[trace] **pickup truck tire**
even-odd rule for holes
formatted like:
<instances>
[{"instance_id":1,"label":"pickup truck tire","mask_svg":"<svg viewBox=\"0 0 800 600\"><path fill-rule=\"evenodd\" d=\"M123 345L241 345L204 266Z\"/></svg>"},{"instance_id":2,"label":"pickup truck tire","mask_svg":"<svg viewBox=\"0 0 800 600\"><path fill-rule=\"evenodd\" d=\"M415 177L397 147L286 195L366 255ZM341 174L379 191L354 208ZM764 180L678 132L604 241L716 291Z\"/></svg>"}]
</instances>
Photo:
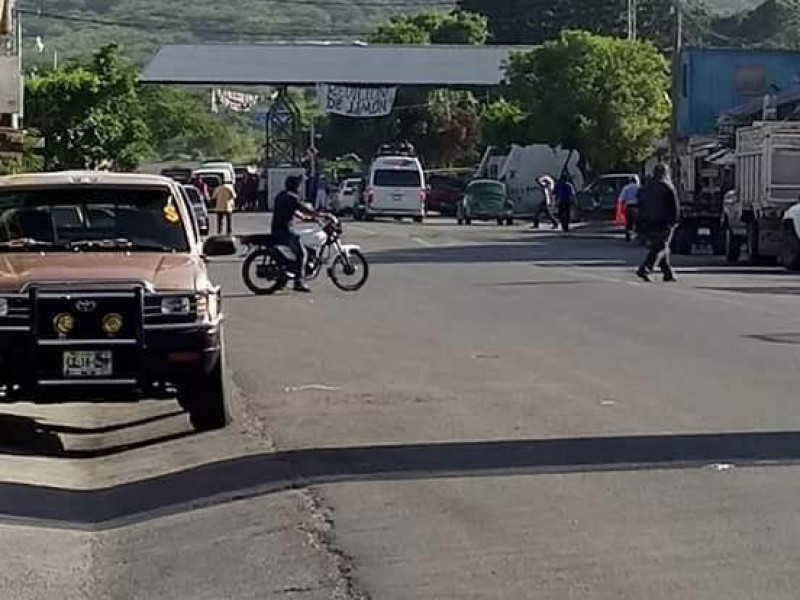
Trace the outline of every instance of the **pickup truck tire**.
<instances>
[{"instance_id":1,"label":"pickup truck tire","mask_svg":"<svg viewBox=\"0 0 800 600\"><path fill-rule=\"evenodd\" d=\"M800 240L792 226L784 228L781 250L781 263L787 270L794 271L800 271Z\"/></svg>"},{"instance_id":2,"label":"pickup truck tire","mask_svg":"<svg viewBox=\"0 0 800 600\"><path fill-rule=\"evenodd\" d=\"M227 375L223 348L220 352L220 356L213 368L207 373L198 374L179 389L178 398L179 403L189 414L190 422L197 432L211 431L223 428L229 423Z\"/></svg>"},{"instance_id":3,"label":"pickup truck tire","mask_svg":"<svg viewBox=\"0 0 800 600\"><path fill-rule=\"evenodd\" d=\"M727 263L737 263L741 257L741 249L743 241L741 237L733 233L732 229L726 223L724 232L725 238L725 255Z\"/></svg>"}]
</instances>

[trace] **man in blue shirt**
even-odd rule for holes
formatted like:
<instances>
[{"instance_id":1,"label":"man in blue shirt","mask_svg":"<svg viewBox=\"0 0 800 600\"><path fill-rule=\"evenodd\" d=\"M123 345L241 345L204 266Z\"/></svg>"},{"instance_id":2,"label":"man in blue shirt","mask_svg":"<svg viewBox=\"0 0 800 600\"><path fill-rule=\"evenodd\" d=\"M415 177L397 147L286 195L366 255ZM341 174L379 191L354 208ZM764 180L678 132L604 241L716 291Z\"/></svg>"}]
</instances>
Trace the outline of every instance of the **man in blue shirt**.
<instances>
[{"instance_id":1,"label":"man in blue shirt","mask_svg":"<svg viewBox=\"0 0 800 600\"><path fill-rule=\"evenodd\" d=\"M563 173L560 178L554 189L554 195L556 202L559 220L564 232L569 232L572 205L576 197L576 191L567 173Z\"/></svg>"},{"instance_id":2,"label":"man in blue shirt","mask_svg":"<svg viewBox=\"0 0 800 600\"><path fill-rule=\"evenodd\" d=\"M305 271L307 255L298 235L293 231L292 224L296 214L308 220L312 220L318 216L317 212L301 200L299 193L301 182L300 177L291 176L286 179L285 189L276 196L271 228L273 234L279 243L289 247L297 258L296 270L294 286L295 291L304 292L311 292L310 288L305 284Z\"/></svg>"}]
</instances>

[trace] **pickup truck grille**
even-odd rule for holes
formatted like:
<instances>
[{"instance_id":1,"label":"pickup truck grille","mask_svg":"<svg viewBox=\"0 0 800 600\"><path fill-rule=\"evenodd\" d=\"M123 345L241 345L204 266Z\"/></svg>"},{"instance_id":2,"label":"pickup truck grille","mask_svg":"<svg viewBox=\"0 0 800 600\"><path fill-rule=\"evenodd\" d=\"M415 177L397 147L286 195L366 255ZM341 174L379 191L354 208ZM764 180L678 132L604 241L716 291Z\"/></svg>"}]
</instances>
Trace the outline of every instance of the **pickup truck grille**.
<instances>
[{"instance_id":1,"label":"pickup truck grille","mask_svg":"<svg viewBox=\"0 0 800 600\"><path fill-rule=\"evenodd\" d=\"M127 340L134 341L139 337L142 318L142 308L141 296L134 291L113 291L115 292L61 293L45 293L36 296L35 314L36 318L35 335L39 341L57 340L66 342L92 340ZM112 335L103 330L103 321L110 317L118 318L122 327ZM67 314L72 323L72 329L67 334L59 330L55 321Z\"/></svg>"}]
</instances>

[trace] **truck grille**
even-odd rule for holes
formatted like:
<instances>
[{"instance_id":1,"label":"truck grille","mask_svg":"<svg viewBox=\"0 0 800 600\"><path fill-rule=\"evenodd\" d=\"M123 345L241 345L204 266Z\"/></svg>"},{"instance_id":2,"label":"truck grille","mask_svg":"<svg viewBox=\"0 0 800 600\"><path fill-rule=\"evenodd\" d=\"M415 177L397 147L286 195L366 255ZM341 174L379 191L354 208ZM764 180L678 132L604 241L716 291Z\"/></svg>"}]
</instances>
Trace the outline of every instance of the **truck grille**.
<instances>
[{"instance_id":1,"label":"truck grille","mask_svg":"<svg viewBox=\"0 0 800 600\"><path fill-rule=\"evenodd\" d=\"M120 291L118 292L57 293L47 292L36 295L35 319L36 324L34 333L39 341L57 340L67 343L75 341L98 340L127 340L134 341L140 337L142 314L142 305L141 296L134 291ZM121 324L121 329L111 334L103 329L104 320L115 317ZM70 331L59 330L57 320L68 319L71 323Z\"/></svg>"}]
</instances>

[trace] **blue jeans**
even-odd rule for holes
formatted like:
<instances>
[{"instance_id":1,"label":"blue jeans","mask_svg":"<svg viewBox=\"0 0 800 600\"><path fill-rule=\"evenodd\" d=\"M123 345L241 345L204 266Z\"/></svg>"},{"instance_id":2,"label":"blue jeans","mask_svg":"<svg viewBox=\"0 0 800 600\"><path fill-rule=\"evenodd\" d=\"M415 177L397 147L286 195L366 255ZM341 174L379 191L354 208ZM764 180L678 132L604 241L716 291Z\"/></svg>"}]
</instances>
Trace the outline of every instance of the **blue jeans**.
<instances>
[{"instance_id":1,"label":"blue jeans","mask_svg":"<svg viewBox=\"0 0 800 600\"><path fill-rule=\"evenodd\" d=\"M273 234L280 245L284 245L291 249L297 259L294 267L296 276L295 279L296 282L303 282L305 278L305 267L307 259L307 253L300 240L299 236L291 231L285 231Z\"/></svg>"}]
</instances>

